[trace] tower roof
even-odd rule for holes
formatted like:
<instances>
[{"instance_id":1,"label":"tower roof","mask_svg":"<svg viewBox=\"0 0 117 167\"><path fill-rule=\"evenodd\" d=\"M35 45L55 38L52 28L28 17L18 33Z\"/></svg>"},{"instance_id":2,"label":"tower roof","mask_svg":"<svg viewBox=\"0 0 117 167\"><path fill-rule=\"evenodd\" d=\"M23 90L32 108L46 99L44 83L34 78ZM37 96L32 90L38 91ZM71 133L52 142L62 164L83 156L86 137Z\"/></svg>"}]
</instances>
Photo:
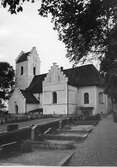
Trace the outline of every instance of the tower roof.
<instances>
[{"instance_id":1,"label":"tower roof","mask_svg":"<svg viewBox=\"0 0 117 167\"><path fill-rule=\"evenodd\" d=\"M27 53L23 53L17 60L16 63L18 63L22 62L27 61L28 55L29 57L30 52L25 52Z\"/></svg>"},{"instance_id":2,"label":"tower roof","mask_svg":"<svg viewBox=\"0 0 117 167\"><path fill-rule=\"evenodd\" d=\"M31 51L27 52L21 51L21 52L17 59L16 58L16 63L18 63L23 62L28 60L28 56L32 55L30 54L35 54L33 55L37 54L37 52L36 47L32 47Z\"/></svg>"}]
</instances>

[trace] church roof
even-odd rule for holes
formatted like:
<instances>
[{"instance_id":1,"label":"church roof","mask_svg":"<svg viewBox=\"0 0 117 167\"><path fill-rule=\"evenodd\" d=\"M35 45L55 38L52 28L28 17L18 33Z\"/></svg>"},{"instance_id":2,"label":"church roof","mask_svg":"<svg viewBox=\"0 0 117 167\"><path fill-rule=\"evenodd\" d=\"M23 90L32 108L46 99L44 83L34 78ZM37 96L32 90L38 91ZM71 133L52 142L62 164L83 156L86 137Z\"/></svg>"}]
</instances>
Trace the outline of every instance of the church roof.
<instances>
[{"instance_id":1,"label":"church roof","mask_svg":"<svg viewBox=\"0 0 117 167\"><path fill-rule=\"evenodd\" d=\"M46 76L48 74L41 74L43 75L38 75L34 77L30 85L27 89L27 91L29 91L33 93L41 93L42 91L42 82Z\"/></svg>"},{"instance_id":2,"label":"church roof","mask_svg":"<svg viewBox=\"0 0 117 167\"><path fill-rule=\"evenodd\" d=\"M74 86L78 87L81 86L79 87L86 86L102 86L103 82L103 81L97 69L91 64L87 65L86 65L78 67L65 70L63 70L64 74L68 77L68 84Z\"/></svg>"},{"instance_id":3,"label":"church roof","mask_svg":"<svg viewBox=\"0 0 117 167\"><path fill-rule=\"evenodd\" d=\"M103 86L103 82L102 78L101 78L99 73L95 67L91 64L88 65L80 66L81 67L72 68L64 70L62 70L64 74L65 74L67 78L68 76L68 84L72 86L78 87L89 86ZM35 76L32 81L30 85L27 89L29 91L33 93L41 93L42 91L42 83L47 74L43 74L41 75Z\"/></svg>"},{"instance_id":4,"label":"church roof","mask_svg":"<svg viewBox=\"0 0 117 167\"><path fill-rule=\"evenodd\" d=\"M26 98L26 103L29 104L39 104L39 101L31 94L32 93L24 90L20 90L25 98Z\"/></svg>"},{"instance_id":5,"label":"church roof","mask_svg":"<svg viewBox=\"0 0 117 167\"><path fill-rule=\"evenodd\" d=\"M27 53L23 53L17 60L16 63L18 63L26 61L28 56L29 56L30 52L25 52Z\"/></svg>"}]
</instances>

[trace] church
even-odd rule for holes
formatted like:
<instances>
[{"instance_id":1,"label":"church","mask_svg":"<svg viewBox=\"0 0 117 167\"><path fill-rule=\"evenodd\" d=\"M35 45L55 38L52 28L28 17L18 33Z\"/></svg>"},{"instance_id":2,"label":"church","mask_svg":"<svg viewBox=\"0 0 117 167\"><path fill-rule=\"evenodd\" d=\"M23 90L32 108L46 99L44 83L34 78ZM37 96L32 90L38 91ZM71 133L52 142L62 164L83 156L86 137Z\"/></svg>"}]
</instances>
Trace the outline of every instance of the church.
<instances>
[{"instance_id":1,"label":"church","mask_svg":"<svg viewBox=\"0 0 117 167\"><path fill-rule=\"evenodd\" d=\"M55 62L53 64L48 72L44 74L40 74L40 60L39 56L35 47L34 47L28 52L24 52L22 51L16 59L16 83L15 88L10 97L8 103L9 113L20 114L31 113L29 112L37 111L44 114L49 114L66 115L77 114L94 115L98 113L106 113L110 111L112 106L111 104L111 100L108 96L103 93L104 89L103 80L100 75L97 69L91 64L73 68L67 69L63 69L63 67L59 67Z\"/></svg>"}]
</instances>

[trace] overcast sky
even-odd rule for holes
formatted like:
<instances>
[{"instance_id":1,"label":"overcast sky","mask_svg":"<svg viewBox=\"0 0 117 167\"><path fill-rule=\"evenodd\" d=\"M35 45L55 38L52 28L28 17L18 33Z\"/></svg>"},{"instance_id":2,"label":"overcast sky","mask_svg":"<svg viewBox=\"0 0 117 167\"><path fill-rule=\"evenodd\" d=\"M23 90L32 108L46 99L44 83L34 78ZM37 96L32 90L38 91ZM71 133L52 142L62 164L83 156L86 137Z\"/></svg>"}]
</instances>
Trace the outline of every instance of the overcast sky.
<instances>
[{"instance_id":1,"label":"overcast sky","mask_svg":"<svg viewBox=\"0 0 117 167\"><path fill-rule=\"evenodd\" d=\"M58 36L56 31L53 30L53 24L51 23L49 18L44 18L39 16L37 11L38 7L38 3L34 3L34 4L27 2L26 2L24 6L24 11L16 15L12 15L5 9L0 6L0 61L6 61L10 63L14 68L15 70L15 60L16 58L22 50L25 52L30 51L34 45L37 49L38 53L41 60L41 73L43 73L48 72L48 71L53 63L54 62L56 62L59 66L63 66L66 70L66 68L70 68L72 67L72 63L70 63L68 59L65 57L66 53L66 50L64 44L60 41L58 40ZM94 65L98 66L97 60Z\"/></svg>"},{"instance_id":2,"label":"overcast sky","mask_svg":"<svg viewBox=\"0 0 117 167\"><path fill-rule=\"evenodd\" d=\"M18 15L11 15L11 14L7 12L7 10L0 7L0 61L6 61L8 62L15 67L15 60L18 55L21 51L22 50L25 52L30 51L33 46L35 46L36 47L40 57L41 61L41 73L47 72L50 68L53 62L57 62L58 66L63 66L64 68L68 68L72 67L72 65L66 57L65 59L66 50L64 44L58 40L58 36L56 31L53 30L53 26L49 19L47 18L43 18L38 15L37 9L38 7L36 3L34 4L26 3L24 7L24 9L23 13L19 13Z\"/></svg>"}]
</instances>

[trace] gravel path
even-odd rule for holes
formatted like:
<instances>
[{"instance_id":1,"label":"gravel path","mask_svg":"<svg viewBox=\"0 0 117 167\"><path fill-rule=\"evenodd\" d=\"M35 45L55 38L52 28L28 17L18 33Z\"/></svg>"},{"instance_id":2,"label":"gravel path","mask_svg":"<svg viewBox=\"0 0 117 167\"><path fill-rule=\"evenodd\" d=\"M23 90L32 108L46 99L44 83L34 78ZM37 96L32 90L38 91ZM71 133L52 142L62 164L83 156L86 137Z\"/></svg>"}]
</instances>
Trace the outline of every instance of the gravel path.
<instances>
[{"instance_id":1,"label":"gravel path","mask_svg":"<svg viewBox=\"0 0 117 167\"><path fill-rule=\"evenodd\" d=\"M71 154L73 152L70 150L38 150L38 149L34 151L29 153L25 153L18 156L5 159L1 159L0 162L0 166L18 166L16 165L21 166L23 165L30 166L30 165L36 167L37 165L40 166L61 166L58 164L61 164L62 160L63 160Z\"/></svg>"},{"instance_id":2,"label":"gravel path","mask_svg":"<svg viewBox=\"0 0 117 167\"><path fill-rule=\"evenodd\" d=\"M107 116L109 117L103 118L100 122L94 129L85 141L81 144L77 144L77 147L74 155L70 161L68 165L71 166L81 166L79 165L88 166L93 165L95 166L100 165L109 166L113 166L111 165L117 166L117 123L114 123L113 120L112 115Z\"/></svg>"}]
</instances>

